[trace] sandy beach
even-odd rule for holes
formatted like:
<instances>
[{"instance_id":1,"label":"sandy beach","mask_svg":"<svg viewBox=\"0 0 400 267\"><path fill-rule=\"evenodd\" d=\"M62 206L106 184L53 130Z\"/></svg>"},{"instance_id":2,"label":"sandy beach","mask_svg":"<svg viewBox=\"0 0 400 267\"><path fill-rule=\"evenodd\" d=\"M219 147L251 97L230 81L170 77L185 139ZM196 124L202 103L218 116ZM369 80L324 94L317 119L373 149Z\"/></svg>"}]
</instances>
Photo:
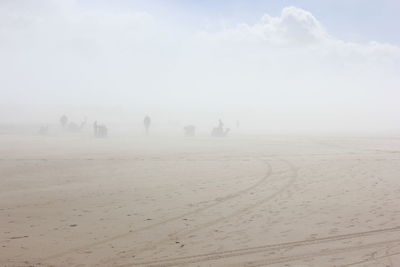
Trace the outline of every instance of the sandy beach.
<instances>
[{"instance_id":1,"label":"sandy beach","mask_svg":"<svg viewBox=\"0 0 400 267\"><path fill-rule=\"evenodd\" d=\"M55 136L3 135L0 139L0 243L0 266L400 266L400 189L398 181L400 170L400 137L376 137L242 136L221 139L205 137L191 138L167 137L115 137L104 139L76 136Z\"/></svg>"}]
</instances>

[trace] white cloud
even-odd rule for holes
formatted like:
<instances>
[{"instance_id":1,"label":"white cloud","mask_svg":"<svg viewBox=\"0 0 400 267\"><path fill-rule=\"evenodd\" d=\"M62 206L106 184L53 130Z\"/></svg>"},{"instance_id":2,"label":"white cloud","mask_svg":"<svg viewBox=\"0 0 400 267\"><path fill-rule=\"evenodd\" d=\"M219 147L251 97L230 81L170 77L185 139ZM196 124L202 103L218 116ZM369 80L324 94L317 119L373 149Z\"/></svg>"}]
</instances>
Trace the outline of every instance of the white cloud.
<instances>
[{"instance_id":1,"label":"white cloud","mask_svg":"<svg viewBox=\"0 0 400 267\"><path fill-rule=\"evenodd\" d=\"M279 17L271 17L269 14L264 16L259 23L253 25L241 24L232 29L227 29L223 32L216 35L223 39L240 42L239 41L261 43L266 43L270 45L283 46L290 46L314 44L318 42L326 41L329 37L325 30L311 13L301 9L293 7L285 7Z\"/></svg>"},{"instance_id":2,"label":"white cloud","mask_svg":"<svg viewBox=\"0 0 400 267\"><path fill-rule=\"evenodd\" d=\"M232 72L233 83L243 75L247 73L257 76L256 83L260 86L273 84L279 92L279 84L286 83L288 79L296 80L297 89L304 90L307 84L297 82L297 78L304 81L308 79L311 84L318 83L324 84L324 79L328 79L340 86L347 87L355 82L354 86L390 80L397 82L390 85L392 88L397 87L400 68L400 47L393 45L374 42L363 44L352 43L337 39L329 35L326 31L311 13L295 7L286 7L278 17L264 16L259 23L253 25L243 24L216 33L204 32L199 33L194 41L196 51L199 56L197 60L207 68L211 66L212 72L237 69L236 73ZM340 88L332 88L331 82L325 89L327 93L340 91ZM189 54L197 54L190 50Z\"/></svg>"}]
</instances>

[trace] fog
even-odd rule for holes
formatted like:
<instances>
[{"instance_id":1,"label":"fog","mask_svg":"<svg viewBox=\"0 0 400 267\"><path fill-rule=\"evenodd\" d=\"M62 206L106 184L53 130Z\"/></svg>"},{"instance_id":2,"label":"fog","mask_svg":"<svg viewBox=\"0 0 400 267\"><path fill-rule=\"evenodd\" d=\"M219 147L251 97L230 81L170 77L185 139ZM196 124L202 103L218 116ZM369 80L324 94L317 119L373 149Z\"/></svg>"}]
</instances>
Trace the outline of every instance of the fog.
<instances>
[{"instance_id":1,"label":"fog","mask_svg":"<svg viewBox=\"0 0 400 267\"><path fill-rule=\"evenodd\" d=\"M180 128L187 124L195 124L205 131L210 131L220 118L233 129L238 120L244 133L287 132L394 132L400 129L399 81L400 77L400 49L398 45L374 41L357 43L335 37L312 13L299 7L287 6L278 14L267 14L250 22L224 24L224 17L219 18L221 23L212 22L199 24L188 14L181 19L173 18L176 11L169 5L154 6L122 2L102 2L96 5L88 1L0 1L0 124L55 124L63 113L79 122L85 118L90 122L100 120L111 125L140 125L144 116L148 113L159 126Z\"/></svg>"},{"instance_id":2,"label":"fog","mask_svg":"<svg viewBox=\"0 0 400 267\"><path fill-rule=\"evenodd\" d=\"M331 0L274 1L260 0L111 0L0 0L0 266L18 267L27 266L237 266L392 266L400 261L399 190L400 158L400 38L396 35L400 5L398 0L365 1Z\"/></svg>"}]
</instances>

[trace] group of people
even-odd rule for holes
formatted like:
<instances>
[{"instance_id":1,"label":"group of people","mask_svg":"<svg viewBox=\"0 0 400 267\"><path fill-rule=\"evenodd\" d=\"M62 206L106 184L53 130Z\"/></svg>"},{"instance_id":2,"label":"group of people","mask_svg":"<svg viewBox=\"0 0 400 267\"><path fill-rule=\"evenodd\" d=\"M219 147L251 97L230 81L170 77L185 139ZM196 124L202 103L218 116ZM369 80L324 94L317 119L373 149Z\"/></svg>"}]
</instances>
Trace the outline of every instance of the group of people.
<instances>
[{"instance_id":1,"label":"group of people","mask_svg":"<svg viewBox=\"0 0 400 267\"><path fill-rule=\"evenodd\" d=\"M97 121L96 120L93 124L94 136L96 137L103 138L107 137L108 133L108 131L107 127L103 124L98 125Z\"/></svg>"},{"instance_id":2,"label":"group of people","mask_svg":"<svg viewBox=\"0 0 400 267\"><path fill-rule=\"evenodd\" d=\"M62 128L65 129L69 130L71 132L76 132L81 130L86 124L86 117L84 122L82 122L80 126L73 122L69 122L69 120L67 116L66 115L62 115L59 120ZM106 125L104 124L99 124L96 120L93 124L93 132L95 137L104 138L108 136L108 129ZM143 123L145 128L145 132L147 136L149 134L149 130L151 123L151 119L149 116L145 116ZM42 126L39 131L39 133L43 135L47 133L48 127L46 126L47 127Z\"/></svg>"},{"instance_id":3,"label":"group of people","mask_svg":"<svg viewBox=\"0 0 400 267\"><path fill-rule=\"evenodd\" d=\"M68 117L64 115L60 117L60 123L63 128L67 129L72 132L76 132L81 130L86 124L86 118L79 126L73 122L69 122ZM93 124L93 128L94 136L100 138L104 138L108 136L108 129L105 124L99 124L96 120ZM223 123L221 119L218 120L218 126L212 129L211 136L216 137L226 137L231 129L225 128ZM188 125L183 128L185 137L191 137L195 136L196 128L194 125ZM149 136L149 132L151 124L151 118L147 115L143 118L143 123L145 130L145 134ZM48 128L43 127L40 129L40 133L43 134L47 133Z\"/></svg>"},{"instance_id":4,"label":"group of people","mask_svg":"<svg viewBox=\"0 0 400 267\"><path fill-rule=\"evenodd\" d=\"M108 136L108 128L103 124L98 124L98 123L96 120L93 125L94 135L95 137L104 138ZM146 116L143 121L145 129L146 135L148 135L151 122L151 118L148 116Z\"/></svg>"}]
</instances>

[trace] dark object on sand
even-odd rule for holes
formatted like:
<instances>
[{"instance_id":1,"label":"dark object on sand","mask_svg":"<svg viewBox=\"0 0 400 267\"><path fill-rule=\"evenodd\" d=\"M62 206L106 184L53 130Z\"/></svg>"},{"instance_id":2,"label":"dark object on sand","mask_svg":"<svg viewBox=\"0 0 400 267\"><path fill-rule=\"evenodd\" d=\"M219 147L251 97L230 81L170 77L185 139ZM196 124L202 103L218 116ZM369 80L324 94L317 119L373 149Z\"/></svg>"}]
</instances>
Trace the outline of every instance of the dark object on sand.
<instances>
[{"instance_id":1,"label":"dark object on sand","mask_svg":"<svg viewBox=\"0 0 400 267\"><path fill-rule=\"evenodd\" d=\"M146 135L150 134L149 133L149 129L151 122L151 118L147 115L146 115L143 121L143 122L145 129Z\"/></svg>"},{"instance_id":2,"label":"dark object on sand","mask_svg":"<svg viewBox=\"0 0 400 267\"><path fill-rule=\"evenodd\" d=\"M94 136L100 138L104 138L108 136L108 131L107 127L103 124L99 125L96 120L93 124Z\"/></svg>"},{"instance_id":3,"label":"dark object on sand","mask_svg":"<svg viewBox=\"0 0 400 267\"><path fill-rule=\"evenodd\" d=\"M98 125L96 120L93 124L94 136L97 137L98 135Z\"/></svg>"},{"instance_id":4,"label":"dark object on sand","mask_svg":"<svg viewBox=\"0 0 400 267\"><path fill-rule=\"evenodd\" d=\"M216 137L226 137L228 134L230 130L229 128L223 129L221 129L217 127L215 128L213 128L211 135L211 136Z\"/></svg>"},{"instance_id":5,"label":"dark object on sand","mask_svg":"<svg viewBox=\"0 0 400 267\"><path fill-rule=\"evenodd\" d=\"M64 129L67 124L68 122L68 117L66 115L62 115L60 118L60 124L61 124Z\"/></svg>"},{"instance_id":6,"label":"dark object on sand","mask_svg":"<svg viewBox=\"0 0 400 267\"><path fill-rule=\"evenodd\" d=\"M218 126L212 129L211 136L216 137L226 137L230 130L229 128L224 128L224 125L220 118Z\"/></svg>"},{"instance_id":7,"label":"dark object on sand","mask_svg":"<svg viewBox=\"0 0 400 267\"><path fill-rule=\"evenodd\" d=\"M106 126L104 125L99 125L97 129L97 137L104 138L108 136L108 130Z\"/></svg>"}]
</instances>

